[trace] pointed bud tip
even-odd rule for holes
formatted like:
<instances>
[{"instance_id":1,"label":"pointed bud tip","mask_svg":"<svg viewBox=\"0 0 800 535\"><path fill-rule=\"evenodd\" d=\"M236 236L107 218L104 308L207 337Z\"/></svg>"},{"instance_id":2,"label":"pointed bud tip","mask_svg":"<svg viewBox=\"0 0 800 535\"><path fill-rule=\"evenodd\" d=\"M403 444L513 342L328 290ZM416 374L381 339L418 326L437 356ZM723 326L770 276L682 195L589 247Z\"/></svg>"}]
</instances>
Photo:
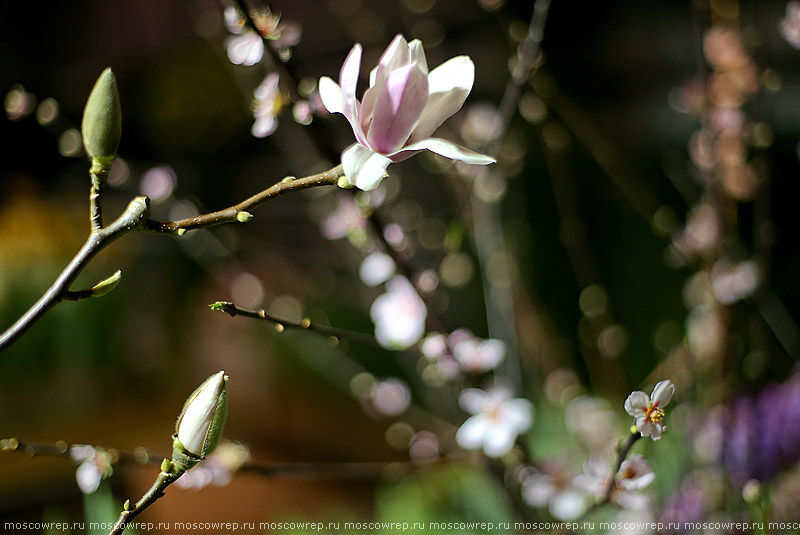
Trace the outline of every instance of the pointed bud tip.
<instances>
[{"instance_id":1,"label":"pointed bud tip","mask_svg":"<svg viewBox=\"0 0 800 535\"><path fill-rule=\"evenodd\" d=\"M105 69L97 80L87 100L82 121L82 132L83 140L86 151L91 158L101 160L110 160L115 157L121 134L121 109L115 76L110 67Z\"/></svg>"}]
</instances>

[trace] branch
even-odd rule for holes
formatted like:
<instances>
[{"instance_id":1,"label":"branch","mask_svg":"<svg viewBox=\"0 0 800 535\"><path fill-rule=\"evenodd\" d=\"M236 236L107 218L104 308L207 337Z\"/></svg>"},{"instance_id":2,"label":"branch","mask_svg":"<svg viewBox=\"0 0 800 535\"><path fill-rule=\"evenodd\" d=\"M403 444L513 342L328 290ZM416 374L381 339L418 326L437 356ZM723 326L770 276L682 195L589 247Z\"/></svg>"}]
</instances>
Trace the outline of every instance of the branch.
<instances>
[{"instance_id":1,"label":"branch","mask_svg":"<svg viewBox=\"0 0 800 535\"><path fill-rule=\"evenodd\" d=\"M270 187L231 207L221 210L173 222L166 222L151 220L146 221L143 230L152 233L181 235L190 230L205 228L224 223L245 222L253 218L249 211L269 200L287 193L327 185L336 185L344 175L343 167L339 165L327 171L299 179L288 177Z\"/></svg>"},{"instance_id":2,"label":"branch","mask_svg":"<svg viewBox=\"0 0 800 535\"><path fill-rule=\"evenodd\" d=\"M140 228L149 214L149 199L145 197L135 197L119 218L106 228L93 230L80 250L51 286L33 306L8 329L0 337L0 352L8 347L20 336L25 332L49 310L54 306L64 300L73 300L69 288L74 281L94 256L108 245L125 234Z\"/></svg>"},{"instance_id":3,"label":"branch","mask_svg":"<svg viewBox=\"0 0 800 535\"><path fill-rule=\"evenodd\" d=\"M631 449L637 440L639 440L642 436L640 432L636 431L629 435L627 441L618 448L618 453L614 469L603 496L602 500L596 502L587 510L581 516L578 520L578 522L586 518L592 513L601 507L611 502L615 488L619 472L622 464L625 460Z\"/></svg>"},{"instance_id":4,"label":"branch","mask_svg":"<svg viewBox=\"0 0 800 535\"><path fill-rule=\"evenodd\" d=\"M93 184L90 194L90 219L92 223L92 230L86 242L48 290L31 308L0 336L0 352L8 347L56 304L66 300L79 300L88 297L86 291L72 292L68 289L93 257L108 245L125 234L137 230L158 234L181 235L190 230L208 227L224 223L249 221L253 217L247 210L252 209L271 199L287 193L319 186L334 185L344 176L342 166L340 165L325 172L298 179L288 177L280 182L230 208L174 222L162 222L149 219L149 198L137 196L118 219L104 229L96 227L101 223L100 189L95 187L96 169L91 170ZM100 291L95 291L92 296L101 295Z\"/></svg>"},{"instance_id":5,"label":"branch","mask_svg":"<svg viewBox=\"0 0 800 535\"><path fill-rule=\"evenodd\" d=\"M267 321L275 324L275 327L280 331L287 327L295 329L313 331L318 333L324 336L347 340L356 343L376 347L382 347L374 336L367 334L313 323L310 319L305 318L298 322L278 318L267 313L264 309L254 310L250 310L239 307L232 302L223 301L219 301L210 305L211 310L221 311L233 316L243 316Z\"/></svg>"},{"instance_id":6,"label":"branch","mask_svg":"<svg viewBox=\"0 0 800 535\"><path fill-rule=\"evenodd\" d=\"M385 479L388 470L392 469L399 473L406 473L417 468L459 462L485 462L486 458L478 453L460 453L452 455L419 460L360 462L333 462L245 463L236 471L250 473L264 477L319 478L358 479L380 480ZM70 449L80 444L69 444L63 441L52 443L26 442L13 437L0 440L0 452L17 452L24 453L32 458L36 456L66 457L70 459ZM133 464L153 466L162 465L164 457L154 454L146 448L141 447L128 452L114 448L102 448L111 455L113 464Z\"/></svg>"},{"instance_id":7,"label":"branch","mask_svg":"<svg viewBox=\"0 0 800 535\"><path fill-rule=\"evenodd\" d=\"M137 503L131 508L129 500L125 502L124 509L108 535L118 535L122 534L129 523L139 514L163 496L167 487L179 478L183 473L183 471L176 471L172 462L165 458L162 464L162 469L153 485Z\"/></svg>"}]
</instances>

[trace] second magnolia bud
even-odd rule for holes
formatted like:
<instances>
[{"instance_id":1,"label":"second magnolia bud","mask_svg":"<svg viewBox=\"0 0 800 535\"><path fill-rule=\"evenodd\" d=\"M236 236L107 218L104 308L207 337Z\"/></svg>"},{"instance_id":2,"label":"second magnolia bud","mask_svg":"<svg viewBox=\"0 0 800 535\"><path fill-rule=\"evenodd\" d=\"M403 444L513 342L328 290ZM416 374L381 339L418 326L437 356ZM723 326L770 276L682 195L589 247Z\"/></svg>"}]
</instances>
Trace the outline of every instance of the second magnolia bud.
<instances>
[{"instance_id":1,"label":"second magnolia bud","mask_svg":"<svg viewBox=\"0 0 800 535\"><path fill-rule=\"evenodd\" d=\"M227 385L228 377L223 370L206 380L188 399L177 422L173 445L173 461L180 470L187 470L203 459L214 450L221 436L227 414Z\"/></svg>"}]
</instances>

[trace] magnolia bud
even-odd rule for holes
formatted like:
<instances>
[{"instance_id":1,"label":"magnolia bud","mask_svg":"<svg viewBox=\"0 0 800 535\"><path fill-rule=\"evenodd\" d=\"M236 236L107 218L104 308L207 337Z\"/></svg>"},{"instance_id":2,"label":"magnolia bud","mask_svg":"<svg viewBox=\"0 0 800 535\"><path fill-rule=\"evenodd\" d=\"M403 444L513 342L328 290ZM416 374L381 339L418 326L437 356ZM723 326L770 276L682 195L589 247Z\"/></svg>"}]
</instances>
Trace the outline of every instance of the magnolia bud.
<instances>
[{"instance_id":1,"label":"magnolia bud","mask_svg":"<svg viewBox=\"0 0 800 535\"><path fill-rule=\"evenodd\" d=\"M221 371L206 380L188 399L176 424L176 432L173 443L173 461L178 469L184 471L190 468L202 460L214 450L221 436L227 414L227 384L228 376Z\"/></svg>"},{"instance_id":2,"label":"magnolia bud","mask_svg":"<svg viewBox=\"0 0 800 535\"><path fill-rule=\"evenodd\" d=\"M121 111L117 87L114 75L110 68L106 68L96 82L87 100L82 121L82 132L83 142L87 153L94 160L109 162L115 157L121 134Z\"/></svg>"}]
</instances>

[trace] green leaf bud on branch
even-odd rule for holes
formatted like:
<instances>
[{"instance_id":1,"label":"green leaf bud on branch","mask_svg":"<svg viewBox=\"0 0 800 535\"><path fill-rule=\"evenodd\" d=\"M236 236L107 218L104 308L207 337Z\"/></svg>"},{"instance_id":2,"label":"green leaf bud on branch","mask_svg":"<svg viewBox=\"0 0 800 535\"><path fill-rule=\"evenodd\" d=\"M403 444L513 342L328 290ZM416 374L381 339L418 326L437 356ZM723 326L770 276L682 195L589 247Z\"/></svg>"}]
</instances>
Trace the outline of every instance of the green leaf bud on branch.
<instances>
[{"instance_id":1,"label":"green leaf bud on branch","mask_svg":"<svg viewBox=\"0 0 800 535\"><path fill-rule=\"evenodd\" d=\"M82 134L84 146L94 165L95 161L107 165L116 155L117 149L121 135L121 111L118 91L114 75L110 68L106 68L102 73L95 84L87 100L82 121Z\"/></svg>"}]
</instances>

